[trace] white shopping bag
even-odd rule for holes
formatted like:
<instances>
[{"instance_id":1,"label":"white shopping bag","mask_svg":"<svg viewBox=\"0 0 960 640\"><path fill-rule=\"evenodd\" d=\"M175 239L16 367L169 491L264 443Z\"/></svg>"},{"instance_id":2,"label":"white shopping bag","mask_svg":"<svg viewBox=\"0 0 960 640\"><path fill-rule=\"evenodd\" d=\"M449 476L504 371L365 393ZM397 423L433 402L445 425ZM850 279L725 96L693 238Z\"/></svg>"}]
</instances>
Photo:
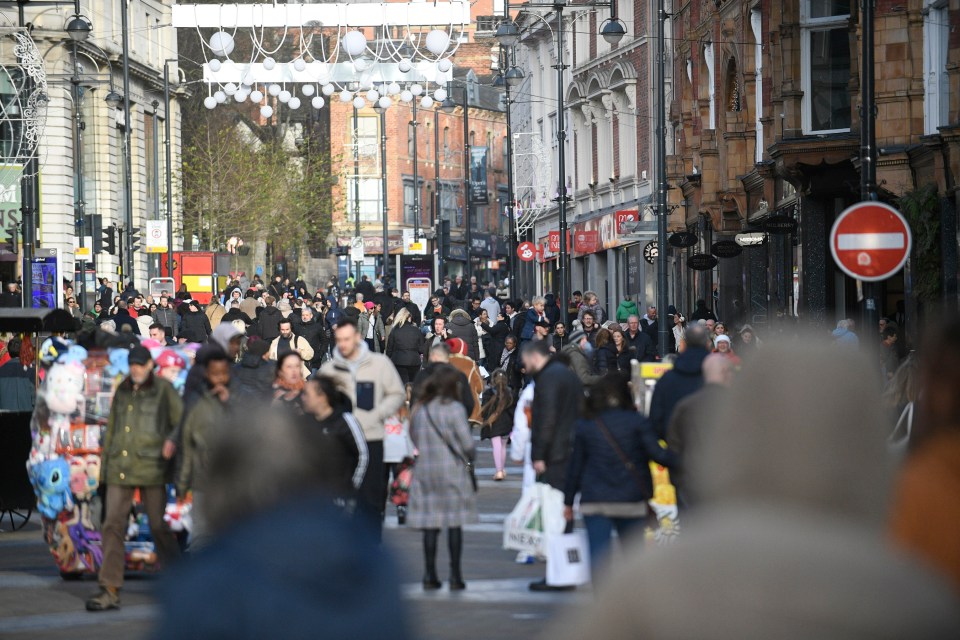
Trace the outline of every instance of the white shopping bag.
<instances>
[{"instance_id":1,"label":"white shopping bag","mask_svg":"<svg viewBox=\"0 0 960 640\"><path fill-rule=\"evenodd\" d=\"M563 516L563 492L542 483L538 483L524 491L519 502L505 521L503 543L504 549L521 551L531 555L546 555L546 537L551 534L561 534L565 527L566 522Z\"/></svg>"},{"instance_id":2,"label":"white shopping bag","mask_svg":"<svg viewBox=\"0 0 960 640\"><path fill-rule=\"evenodd\" d=\"M589 548L586 532L581 529L568 534L554 534L547 536L546 555L546 581L549 586L560 587L579 586L589 583L591 579L591 568Z\"/></svg>"}]
</instances>

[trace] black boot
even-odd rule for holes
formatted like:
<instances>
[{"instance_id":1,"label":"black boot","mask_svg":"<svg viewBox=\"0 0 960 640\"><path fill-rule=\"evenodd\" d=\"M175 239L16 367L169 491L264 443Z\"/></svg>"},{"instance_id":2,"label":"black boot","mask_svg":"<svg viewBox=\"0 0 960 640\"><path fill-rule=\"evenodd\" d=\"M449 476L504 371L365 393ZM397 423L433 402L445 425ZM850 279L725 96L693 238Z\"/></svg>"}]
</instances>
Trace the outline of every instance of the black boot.
<instances>
[{"instance_id":1,"label":"black boot","mask_svg":"<svg viewBox=\"0 0 960 640\"><path fill-rule=\"evenodd\" d=\"M407 511L407 507L403 505L397 506L398 525L403 526L406 524Z\"/></svg>"},{"instance_id":2,"label":"black boot","mask_svg":"<svg viewBox=\"0 0 960 640\"><path fill-rule=\"evenodd\" d=\"M437 574L436 565L436 559L440 529L428 529L423 532L424 555L425 561L425 573L423 581L423 588L426 590L438 590L442 586Z\"/></svg>"},{"instance_id":3,"label":"black boot","mask_svg":"<svg viewBox=\"0 0 960 640\"><path fill-rule=\"evenodd\" d=\"M466 585L463 580L462 575L461 564L463 541L462 528L457 527L448 529L448 543L450 558L450 564L451 572L449 586L451 591L457 591L465 589Z\"/></svg>"}]
</instances>

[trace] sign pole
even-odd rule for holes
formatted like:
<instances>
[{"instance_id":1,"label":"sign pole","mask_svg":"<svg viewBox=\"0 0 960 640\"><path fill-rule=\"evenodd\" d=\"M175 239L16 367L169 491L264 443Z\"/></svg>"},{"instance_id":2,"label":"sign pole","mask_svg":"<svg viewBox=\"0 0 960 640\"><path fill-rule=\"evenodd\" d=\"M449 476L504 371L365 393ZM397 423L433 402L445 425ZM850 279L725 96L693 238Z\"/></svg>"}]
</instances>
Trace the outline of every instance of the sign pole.
<instances>
[{"instance_id":1,"label":"sign pole","mask_svg":"<svg viewBox=\"0 0 960 640\"><path fill-rule=\"evenodd\" d=\"M860 161L861 183L861 201L877 201L876 184L876 150L874 84L875 69L874 64L874 8L875 0L862 0L861 49L861 133ZM879 325L880 312L878 308L879 285L864 281L863 286L862 329L864 335L872 335Z\"/></svg>"}]
</instances>

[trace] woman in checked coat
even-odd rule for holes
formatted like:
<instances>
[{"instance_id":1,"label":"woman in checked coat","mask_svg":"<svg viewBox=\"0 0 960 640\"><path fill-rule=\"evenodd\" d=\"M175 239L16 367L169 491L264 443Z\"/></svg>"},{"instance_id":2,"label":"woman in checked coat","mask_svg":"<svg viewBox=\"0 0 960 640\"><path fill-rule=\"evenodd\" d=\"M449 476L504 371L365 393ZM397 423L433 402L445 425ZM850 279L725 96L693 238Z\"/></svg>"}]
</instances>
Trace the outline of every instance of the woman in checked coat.
<instances>
[{"instance_id":1,"label":"woman in checked coat","mask_svg":"<svg viewBox=\"0 0 960 640\"><path fill-rule=\"evenodd\" d=\"M411 436L419 451L419 455L410 488L407 523L409 527L422 529L424 533L425 572L423 584L425 590L435 590L441 587L436 568L436 558L439 535L442 528L447 528L451 570L449 586L451 590L461 590L465 588L461 570L461 558L463 545L462 526L477 521L475 492L472 468L468 467L475 458L475 446L464 408L460 401L457 370L449 365L437 365L435 370L425 382L419 393L420 402L414 409L411 422Z\"/></svg>"}]
</instances>

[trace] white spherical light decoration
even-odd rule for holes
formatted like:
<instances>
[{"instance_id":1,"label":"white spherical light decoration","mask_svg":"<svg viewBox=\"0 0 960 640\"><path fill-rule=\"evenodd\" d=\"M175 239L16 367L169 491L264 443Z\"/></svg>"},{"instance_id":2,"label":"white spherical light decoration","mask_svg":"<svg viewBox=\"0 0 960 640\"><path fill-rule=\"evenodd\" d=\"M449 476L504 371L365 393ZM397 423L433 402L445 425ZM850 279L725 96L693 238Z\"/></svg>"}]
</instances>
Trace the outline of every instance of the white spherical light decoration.
<instances>
[{"instance_id":1,"label":"white spherical light decoration","mask_svg":"<svg viewBox=\"0 0 960 640\"><path fill-rule=\"evenodd\" d=\"M422 98L420 102L420 106L425 109L429 109L433 107L434 101L428 94Z\"/></svg>"},{"instance_id":2,"label":"white spherical light decoration","mask_svg":"<svg viewBox=\"0 0 960 640\"><path fill-rule=\"evenodd\" d=\"M249 96L251 101L254 103L259 103L263 101L265 95L261 91L257 90L251 91Z\"/></svg>"},{"instance_id":3,"label":"white spherical light decoration","mask_svg":"<svg viewBox=\"0 0 960 640\"><path fill-rule=\"evenodd\" d=\"M398 68L401 72L406 73L412 69L413 65L410 59L404 58L398 62Z\"/></svg>"},{"instance_id":4,"label":"white spherical light decoration","mask_svg":"<svg viewBox=\"0 0 960 640\"><path fill-rule=\"evenodd\" d=\"M290 109L295 110L299 109L301 105L301 101L300 98L294 96L289 99L288 103L287 103Z\"/></svg>"},{"instance_id":5,"label":"white spherical light decoration","mask_svg":"<svg viewBox=\"0 0 960 640\"><path fill-rule=\"evenodd\" d=\"M410 90L413 96L420 96L423 92L423 88L421 85L417 84L413 84L410 88Z\"/></svg>"},{"instance_id":6,"label":"white spherical light decoration","mask_svg":"<svg viewBox=\"0 0 960 640\"><path fill-rule=\"evenodd\" d=\"M218 103L216 99L212 96L209 96L204 99L203 103L206 108L211 110L215 108Z\"/></svg>"},{"instance_id":7,"label":"white spherical light decoration","mask_svg":"<svg viewBox=\"0 0 960 640\"><path fill-rule=\"evenodd\" d=\"M351 57L359 57L365 50L367 46L367 40L365 35L359 31L348 31L343 37L341 44L346 53Z\"/></svg>"},{"instance_id":8,"label":"white spherical light decoration","mask_svg":"<svg viewBox=\"0 0 960 640\"><path fill-rule=\"evenodd\" d=\"M216 59L211 59L208 63L209 69L213 72L219 72L222 67L220 60Z\"/></svg>"},{"instance_id":9,"label":"white spherical light decoration","mask_svg":"<svg viewBox=\"0 0 960 640\"><path fill-rule=\"evenodd\" d=\"M354 70L359 73L361 73L369 69L373 65L370 61L364 58L359 58L353 61Z\"/></svg>"},{"instance_id":10,"label":"white spherical light decoration","mask_svg":"<svg viewBox=\"0 0 960 640\"><path fill-rule=\"evenodd\" d=\"M217 31L210 38L209 45L212 52L219 57L225 57L230 55L234 49L235 45L233 36L223 31Z\"/></svg>"},{"instance_id":11,"label":"white spherical light decoration","mask_svg":"<svg viewBox=\"0 0 960 640\"><path fill-rule=\"evenodd\" d=\"M249 95L248 91L242 90L238 90L233 96L236 102L239 103L245 102Z\"/></svg>"},{"instance_id":12,"label":"white spherical light decoration","mask_svg":"<svg viewBox=\"0 0 960 640\"><path fill-rule=\"evenodd\" d=\"M437 70L442 73L446 73L452 68L452 64L450 60L446 58L437 61Z\"/></svg>"},{"instance_id":13,"label":"white spherical light decoration","mask_svg":"<svg viewBox=\"0 0 960 640\"><path fill-rule=\"evenodd\" d=\"M353 101L353 95L348 89L343 89L339 94L339 98L341 102L347 103Z\"/></svg>"},{"instance_id":14,"label":"white spherical light decoration","mask_svg":"<svg viewBox=\"0 0 960 640\"><path fill-rule=\"evenodd\" d=\"M380 94L376 89L372 89L367 92L366 97L370 102L376 102L380 99Z\"/></svg>"},{"instance_id":15,"label":"white spherical light decoration","mask_svg":"<svg viewBox=\"0 0 960 640\"><path fill-rule=\"evenodd\" d=\"M276 62L274 58L268 56L262 60L262 65L265 70L271 70L275 68Z\"/></svg>"},{"instance_id":16,"label":"white spherical light decoration","mask_svg":"<svg viewBox=\"0 0 960 640\"><path fill-rule=\"evenodd\" d=\"M307 84L302 86L301 92L305 97L309 97L313 95L315 91L314 85Z\"/></svg>"},{"instance_id":17,"label":"white spherical light decoration","mask_svg":"<svg viewBox=\"0 0 960 640\"><path fill-rule=\"evenodd\" d=\"M312 99L311 103L314 109L321 109L325 103L324 98L320 96L317 96Z\"/></svg>"},{"instance_id":18,"label":"white spherical light decoration","mask_svg":"<svg viewBox=\"0 0 960 640\"><path fill-rule=\"evenodd\" d=\"M425 42L427 49L432 53L437 56L441 55L448 47L450 39L448 34L444 31L435 29L428 33Z\"/></svg>"},{"instance_id":19,"label":"white spherical light decoration","mask_svg":"<svg viewBox=\"0 0 960 640\"><path fill-rule=\"evenodd\" d=\"M275 84L275 83L268 86L268 92L271 96L278 97L282 90L282 88L279 84Z\"/></svg>"},{"instance_id":20,"label":"white spherical light decoration","mask_svg":"<svg viewBox=\"0 0 960 640\"><path fill-rule=\"evenodd\" d=\"M266 118L270 118L273 114L274 111L272 107L268 105L265 105L260 108L260 113L262 117Z\"/></svg>"},{"instance_id":21,"label":"white spherical light decoration","mask_svg":"<svg viewBox=\"0 0 960 640\"><path fill-rule=\"evenodd\" d=\"M411 91L407 90L403 90L400 94L400 100L405 103L408 103L412 101L414 96Z\"/></svg>"},{"instance_id":22,"label":"white spherical light decoration","mask_svg":"<svg viewBox=\"0 0 960 640\"><path fill-rule=\"evenodd\" d=\"M241 84L247 86L247 87L252 86L255 82L255 77L249 70L242 75Z\"/></svg>"},{"instance_id":23,"label":"white spherical light decoration","mask_svg":"<svg viewBox=\"0 0 960 640\"><path fill-rule=\"evenodd\" d=\"M217 103L222 104L226 101L227 97L226 93L221 90L219 90L214 93L214 97Z\"/></svg>"},{"instance_id":24,"label":"white spherical light decoration","mask_svg":"<svg viewBox=\"0 0 960 640\"><path fill-rule=\"evenodd\" d=\"M297 58L293 63L294 69L298 72L302 72L306 70L306 62L301 58Z\"/></svg>"},{"instance_id":25,"label":"white spherical light decoration","mask_svg":"<svg viewBox=\"0 0 960 640\"><path fill-rule=\"evenodd\" d=\"M378 99L377 105L382 109L387 109L391 107L393 103L392 99L387 96L383 96Z\"/></svg>"},{"instance_id":26,"label":"white spherical light decoration","mask_svg":"<svg viewBox=\"0 0 960 640\"><path fill-rule=\"evenodd\" d=\"M365 107L366 103L363 97L358 96L353 99L353 106L357 109L361 109Z\"/></svg>"},{"instance_id":27,"label":"white spherical light decoration","mask_svg":"<svg viewBox=\"0 0 960 640\"><path fill-rule=\"evenodd\" d=\"M336 87L332 84L327 84L322 87L321 92L327 96L331 96L336 91Z\"/></svg>"},{"instance_id":28,"label":"white spherical light decoration","mask_svg":"<svg viewBox=\"0 0 960 640\"><path fill-rule=\"evenodd\" d=\"M280 102L285 103L289 102L291 100L292 96L291 92L285 89L284 89L277 96Z\"/></svg>"},{"instance_id":29,"label":"white spherical light decoration","mask_svg":"<svg viewBox=\"0 0 960 640\"><path fill-rule=\"evenodd\" d=\"M224 91L226 95L231 96L236 93L238 89L237 85L232 82L228 82L224 87Z\"/></svg>"},{"instance_id":30,"label":"white spherical light decoration","mask_svg":"<svg viewBox=\"0 0 960 640\"><path fill-rule=\"evenodd\" d=\"M401 89L399 83L395 82L391 82L387 87L387 91L388 95L396 95L400 93Z\"/></svg>"},{"instance_id":31,"label":"white spherical light decoration","mask_svg":"<svg viewBox=\"0 0 960 640\"><path fill-rule=\"evenodd\" d=\"M448 96L448 92L443 88L439 88L434 91L433 96L434 99L439 102L443 102Z\"/></svg>"}]
</instances>

